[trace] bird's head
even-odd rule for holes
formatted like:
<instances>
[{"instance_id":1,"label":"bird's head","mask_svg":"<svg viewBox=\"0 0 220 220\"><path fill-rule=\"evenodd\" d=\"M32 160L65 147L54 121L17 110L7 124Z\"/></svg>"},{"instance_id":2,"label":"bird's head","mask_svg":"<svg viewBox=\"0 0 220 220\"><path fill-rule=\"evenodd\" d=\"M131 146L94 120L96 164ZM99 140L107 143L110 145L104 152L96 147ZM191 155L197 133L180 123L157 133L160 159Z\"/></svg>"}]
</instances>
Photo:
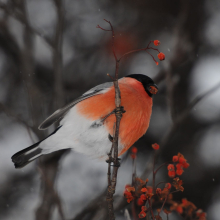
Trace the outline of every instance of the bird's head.
<instances>
[{"instance_id":1,"label":"bird's head","mask_svg":"<svg viewBox=\"0 0 220 220\"><path fill-rule=\"evenodd\" d=\"M157 86L151 78L145 75L139 74L133 74L125 76L128 77L133 78L142 83L143 86L148 95L151 97L158 92L158 88Z\"/></svg>"}]
</instances>

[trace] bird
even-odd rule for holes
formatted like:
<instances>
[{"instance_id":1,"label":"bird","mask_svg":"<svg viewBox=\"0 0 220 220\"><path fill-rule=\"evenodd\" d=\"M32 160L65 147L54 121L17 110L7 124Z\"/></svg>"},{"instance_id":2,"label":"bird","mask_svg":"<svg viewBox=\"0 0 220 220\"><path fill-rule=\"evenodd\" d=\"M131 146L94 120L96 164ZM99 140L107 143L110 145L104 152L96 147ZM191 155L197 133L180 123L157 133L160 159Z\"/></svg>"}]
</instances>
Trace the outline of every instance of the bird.
<instances>
[{"instance_id":1,"label":"bird","mask_svg":"<svg viewBox=\"0 0 220 220\"><path fill-rule=\"evenodd\" d=\"M115 91L113 82L106 82L95 87L86 92L78 98L65 106L57 110L39 125L38 129L43 131L59 120L59 125L54 132L44 139L18 152L12 156L12 161L14 164L15 168L21 168L43 155L51 153L60 150L70 148L77 152L87 155L92 158L107 159L107 155L111 149L116 117L113 113L115 108ZM121 78L118 80L121 96L121 104L125 111L121 119L119 130L118 155L120 156L124 153L140 138L145 134L149 126L152 111L153 101L153 95L157 93L158 87L150 77L142 74L132 74Z\"/></svg>"}]
</instances>

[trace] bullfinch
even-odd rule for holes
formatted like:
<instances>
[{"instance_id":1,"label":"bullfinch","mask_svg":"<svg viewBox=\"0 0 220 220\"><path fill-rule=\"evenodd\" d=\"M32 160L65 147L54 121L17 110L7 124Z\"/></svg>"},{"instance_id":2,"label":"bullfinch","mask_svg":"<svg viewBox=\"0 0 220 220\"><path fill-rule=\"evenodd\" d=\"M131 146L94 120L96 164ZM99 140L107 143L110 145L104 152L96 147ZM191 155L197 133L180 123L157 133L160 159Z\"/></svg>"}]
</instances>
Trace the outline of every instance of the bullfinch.
<instances>
[{"instance_id":1,"label":"bullfinch","mask_svg":"<svg viewBox=\"0 0 220 220\"><path fill-rule=\"evenodd\" d=\"M113 135L116 118L114 114L110 114L115 110L115 90L112 82L107 82L91 89L75 100L71 103L56 111L43 122L42 122L38 128L42 130L46 129L54 123L60 121L59 125L54 132L44 139L23 150L20 151L12 156L12 160L16 168L21 168L42 155L63 149L71 148L78 152L82 153L94 158L106 159L112 145L111 140ZM125 152L141 137L145 134L149 126L153 103L152 98L153 94L156 94L158 88L157 87L152 79L145 75L139 74L133 74L122 78L118 81L121 94L121 106L123 106L125 111L120 123L119 134L119 143L118 148L119 156Z\"/></svg>"}]
</instances>

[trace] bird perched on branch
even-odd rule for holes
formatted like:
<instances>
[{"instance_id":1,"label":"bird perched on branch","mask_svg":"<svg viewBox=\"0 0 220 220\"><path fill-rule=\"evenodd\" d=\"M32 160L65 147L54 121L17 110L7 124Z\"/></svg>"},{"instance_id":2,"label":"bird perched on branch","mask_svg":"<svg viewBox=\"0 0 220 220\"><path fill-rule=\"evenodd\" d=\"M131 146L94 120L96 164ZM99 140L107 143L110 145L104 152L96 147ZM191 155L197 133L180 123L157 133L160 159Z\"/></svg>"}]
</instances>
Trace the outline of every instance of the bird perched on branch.
<instances>
[{"instance_id":1,"label":"bird perched on branch","mask_svg":"<svg viewBox=\"0 0 220 220\"><path fill-rule=\"evenodd\" d=\"M54 123L60 120L60 125L51 135L27 148L13 155L12 160L16 168L21 168L42 155L63 149L73 148L76 151L90 156L96 158L100 158L107 159L112 144L111 142L113 135L116 118L114 114L115 104L115 91L113 82L107 82L91 89L75 100L71 103L56 111L43 122L39 127L40 131L46 129ZM125 152L141 137L145 134L149 126L153 103L152 98L153 94L156 94L158 89L152 79L147 76L139 74L132 74L118 80L121 96L121 106L123 106L125 111L120 123L119 134L119 143L118 148L119 156Z\"/></svg>"}]
</instances>

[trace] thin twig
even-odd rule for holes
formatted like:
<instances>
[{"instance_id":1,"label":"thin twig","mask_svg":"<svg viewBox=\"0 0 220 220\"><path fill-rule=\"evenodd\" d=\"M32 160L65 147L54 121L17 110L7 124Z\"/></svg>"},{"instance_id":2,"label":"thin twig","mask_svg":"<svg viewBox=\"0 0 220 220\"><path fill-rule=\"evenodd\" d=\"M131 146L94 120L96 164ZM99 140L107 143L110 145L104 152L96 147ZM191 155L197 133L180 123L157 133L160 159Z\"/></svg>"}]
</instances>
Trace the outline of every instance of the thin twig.
<instances>
[{"instance_id":1,"label":"thin twig","mask_svg":"<svg viewBox=\"0 0 220 220\"><path fill-rule=\"evenodd\" d=\"M54 78L54 94L55 92L54 107L56 109L62 107L64 104L64 91L63 87L62 66L62 49L63 35L64 17L63 10L64 12L63 4L62 0L54 0L54 3L56 7L57 15L57 19L56 30L54 38L54 45L53 58Z\"/></svg>"},{"instance_id":2,"label":"thin twig","mask_svg":"<svg viewBox=\"0 0 220 220\"><path fill-rule=\"evenodd\" d=\"M161 212L162 211L165 204L168 198L168 196L170 192L170 189L165 199L159 212L158 213L159 216Z\"/></svg>"},{"instance_id":3,"label":"thin twig","mask_svg":"<svg viewBox=\"0 0 220 220\"><path fill-rule=\"evenodd\" d=\"M26 22L26 20L22 18L20 14L17 11L17 10L12 11L10 7L11 6L9 6L5 3L0 3L0 8L8 15L12 17L18 21L22 24L23 24L30 29L33 33L41 38L52 48L54 47L54 44L51 39L46 36L45 36L38 30L34 28L29 25L29 22Z\"/></svg>"},{"instance_id":4,"label":"thin twig","mask_svg":"<svg viewBox=\"0 0 220 220\"><path fill-rule=\"evenodd\" d=\"M172 162L166 162L162 164L154 171L155 173L155 174L164 166Z\"/></svg>"},{"instance_id":5,"label":"thin twig","mask_svg":"<svg viewBox=\"0 0 220 220\"><path fill-rule=\"evenodd\" d=\"M177 118L176 117L173 124L167 133L164 137L161 143L161 147L164 146L173 135L176 131L176 128L186 119L193 108L202 100L206 97L214 92L218 89L220 88L220 83L218 83L212 88L206 92L202 94L197 96L183 111Z\"/></svg>"},{"instance_id":6,"label":"thin twig","mask_svg":"<svg viewBox=\"0 0 220 220\"><path fill-rule=\"evenodd\" d=\"M137 162L136 158L137 157L134 158L132 164L133 162L132 170L133 168L132 175L132 186L134 186L136 177L136 160Z\"/></svg>"},{"instance_id":7,"label":"thin twig","mask_svg":"<svg viewBox=\"0 0 220 220\"><path fill-rule=\"evenodd\" d=\"M38 166L38 170L41 175L42 178L46 184L47 185L47 189L51 191L51 193L53 196L56 203L57 204L59 213L62 220L65 220L64 213L62 208L62 204L60 199L57 193L54 188L53 183L47 178L43 169L39 167Z\"/></svg>"},{"instance_id":8,"label":"thin twig","mask_svg":"<svg viewBox=\"0 0 220 220\"><path fill-rule=\"evenodd\" d=\"M3 111L7 116L12 118L16 120L18 122L24 125L26 128L30 137L31 140L34 144L34 139L31 132L32 127L30 125L29 126L27 122L22 119L17 115L15 115L11 112L9 108L8 108L4 105L1 103L0 104L0 112Z\"/></svg>"},{"instance_id":9,"label":"thin twig","mask_svg":"<svg viewBox=\"0 0 220 220\"><path fill-rule=\"evenodd\" d=\"M155 180L157 172L164 166L170 163L171 162L166 162L161 165L155 170L155 165L156 155L156 151L154 154L153 169L153 193L155 194L156 187L155 186Z\"/></svg>"},{"instance_id":10,"label":"thin twig","mask_svg":"<svg viewBox=\"0 0 220 220\"><path fill-rule=\"evenodd\" d=\"M148 198L148 202L151 214L152 219L154 220L155 219L152 207L151 203L151 199Z\"/></svg>"},{"instance_id":11,"label":"thin twig","mask_svg":"<svg viewBox=\"0 0 220 220\"><path fill-rule=\"evenodd\" d=\"M118 83L118 79L119 61L117 58L114 46L114 40L115 36L113 27L110 21L108 21L104 19L110 25L112 34L112 49L115 59L116 63L115 74L114 82L113 80L115 91L115 102L116 108L115 112L116 120L115 128L113 133L113 137L112 148L114 151L114 155L112 158L112 149L108 155L109 157L108 164L109 162L108 169L108 187L106 199L108 204L108 208L109 220L114 220L115 218L113 204L113 195L114 195L117 182L117 175L119 166L118 155L118 149L119 129L120 123L122 116L123 111L122 110L120 104L121 106L121 100L120 91ZM111 162L113 162L113 166L112 177L111 175ZM97 27L105 31L110 31L102 28L98 25Z\"/></svg>"},{"instance_id":12,"label":"thin twig","mask_svg":"<svg viewBox=\"0 0 220 220\"><path fill-rule=\"evenodd\" d=\"M119 60L120 61L123 57L133 53L143 51L147 51L147 49L153 49L159 51L157 52L161 52L157 49L153 48L149 48L150 43L154 42L152 41L150 41L147 46L147 47L139 49L136 49L128 52L122 55Z\"/></svg>"},{"instance_id":13,"label":"thin twig","mask_svg":"<svg viewBox=\"0 0 220 220\"><path fill-rule=\"evenodd\" d=\"M155 194L155 179L156 175L155 168L155 163L156 153L155 152L157 151L154 151L154 155L153 166L153 194Z\"/></svg>"},{"instance_id":14,"label":"thin twig","mask_svg":"<svg viewBox=\"0 0 220 220\"><path fill-rule=\"evenodd\" d=\"M160 182L156 185L155 189L156 188L161 184L166 184L166 182Z\"/></svg>"}]
</instances>

